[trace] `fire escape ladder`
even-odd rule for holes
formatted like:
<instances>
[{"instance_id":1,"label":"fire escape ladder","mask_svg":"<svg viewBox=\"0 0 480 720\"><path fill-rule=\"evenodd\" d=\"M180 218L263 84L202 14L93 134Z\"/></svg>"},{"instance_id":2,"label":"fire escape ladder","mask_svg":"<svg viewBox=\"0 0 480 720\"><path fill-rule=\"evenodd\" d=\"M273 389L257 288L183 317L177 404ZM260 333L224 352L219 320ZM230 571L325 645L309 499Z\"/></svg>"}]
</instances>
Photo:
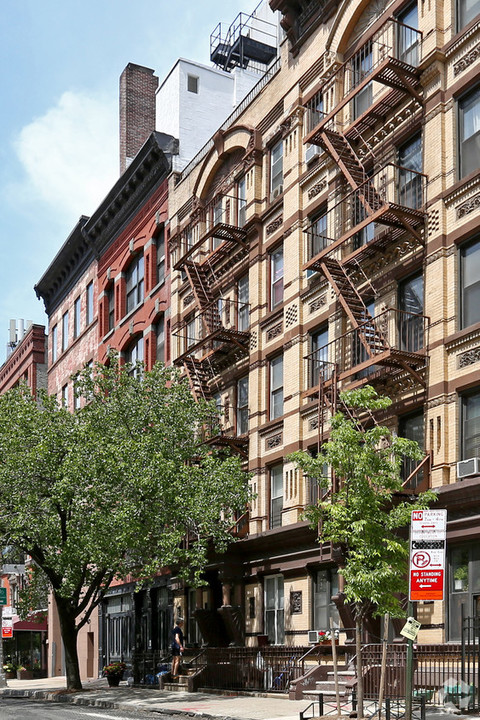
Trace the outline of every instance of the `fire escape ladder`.
<instances>
[{"instance_id":1,"label":"fire escape ladder","mask_svg":"<svg viewBox=\"0 0 480 720\"><path fill-rule=\"evenodd\" d=\"M365 348L370 358L388 349L388 346L384 338L378 331L372 319L362 298L348 276L344 267L333 258L325 258L321 264L324 274L332 286L342 306L350 320L353 328L357 330L359 340Z\"/></svg>"},{"instance_id":2,"label":"fire escape ladder","mask_svg":"<svg viewBox=\"0 0 480 720\"><path fill-rule=\"evenodd\" d=\"M381 208L384 204L382 199L373 186L368 180L368 176L363 165L357 157L352 147L345 137L340 133L329 129L323 128L321 132L321 143L325 149L340 168L347 181L353 190L358 192L358 197L366 211L367 215L371 215Z\"/></svg>"},{"instance_id":3,"label":"fire escape ladder","mask_svg":"<svg viewBox=\"0 0 480 720\"><path fill-rule=\"evenodd\" d=\"M197 401L202 399L207 401L211 399L211 393L208 384L210 376L203 363L192 356L186 356L183 360L184 369L188 378L193 395Z\"/></svg>"},{"instance_id":4,"label":"fire escape ladder","mask_svg":"<svg viewBox=\"0 0 480 720\"><path fill-rule=\"evenodd\" d=\"M208 274L205 268L196 263L191 261L186 261L184 268L191 285L197 306L201 313L202 324L206 335L210 334L221 327L221 320L219 311L212 292L210 286Z\"/></svg>"}]
</instances>

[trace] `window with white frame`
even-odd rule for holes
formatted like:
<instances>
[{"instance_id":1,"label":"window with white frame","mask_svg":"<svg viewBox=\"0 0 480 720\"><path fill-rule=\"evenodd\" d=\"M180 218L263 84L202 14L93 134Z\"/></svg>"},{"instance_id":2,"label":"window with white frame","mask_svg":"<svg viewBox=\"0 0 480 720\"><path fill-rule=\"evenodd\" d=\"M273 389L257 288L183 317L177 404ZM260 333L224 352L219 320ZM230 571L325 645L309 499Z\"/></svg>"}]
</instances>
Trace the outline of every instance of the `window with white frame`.
<instances>
[{"instance_id":1,"label":"window with white frame","mask_svg":"<svg viewBox=\"0 0 480 720\"><path fill-rule=\"evenodd\" d=\"M125 361L131 365L131 367L128 373L137 377L141 375L142 369L141 365L144 360L144 341L143 337L140 337L131 344L125 353Z\"/></svg>"},{"instance_id":2,"label":"window with white frame","mask_svg":"<svg viewBox=\"0 0 480 720\"><path fill-rule=\"evenodd\" d=\"M283 140L279 140L271 149L270 154L270 189L271 197L274 198L283 192Z\"/></svg>"},{"instance_id":3,"label":"window with white frame","mask_svg":"<svg viewBox=\"0 0 480 720\"><path fill-rule=\"evenodd\" d=\"M126 273L126 311L128 313L136 307L143 301L144 295L144 258L143 254L137 257L129 266Z\"/></svg>"},{"instance_id":4,"label":"window with white frame","mask_svg":"<svg viewBox=\"0 0 480 720\"><path fill-rule=\"evenodd\" d=\"M111 331L115 326L115 295L113 282L107 289L106 293L107 311L108 315L107 326L107 331Z\"/></svg>"},{"instance_id":5,"label":"window with white frame","mask_svg":"<svg viewBox=\"0 0 480 720\"><path fill-rule=\"evenodd\" d=\"M465 328L475 323L480 322L480 239L477 239L462 246L460 250L460 277L461 327Z\"/></svg>"},{"instance_id":6,"label":"window with white frame","mask_svg":"<svg viewBox=\"0 0 480 720\"><path fill-rule=\"evenodd\" d=\"M466 460L475 457L480 457L480 391L478 391L463 395L461 401L461 459Z\"/></svg>"},{"instance_id":7,"label":"window with white frame","mask_svg":"<svg viewBox=\"0 0 480 720\"><path fill-rule=\"evenodd\" d=\"M243 332L248 330L249 326L249 276L245 275L239 279L237 285L237 327L239 331Z\"/></svg>"},{"instance_id":8,"label":"window with white frame","mask_svg":"<svg viewBox=\"0 0 480 720\"><path fill-rule=\"evenodd\" d=\"M63 407L68 409L68 384L65 384L62 388L61 394L62 404Z\"/></svg>"},{"instance_id":9,"label":"window with white frame","mask_svg":"<svg viewBox=\"0 0 480 720\"><path fill-rule=\"evenodd\" d=\"M270 478L270 501L269 524L270 528L280 527L282 524L282 517L284 490L283 483L283 463L280 463L271 467L269 472Z\"/></svg>"},{"instance_id":10,"label":"window with white frame","mask_svg":"<svg viewBox=\"0 0 480 720\"><path fill-rule=\"evenodd\" d=\"M270 304L272 310L283 302L284 280L284 260L283 247L278 248L270 254Z\"/></svg>"},{"instance_id":11,"label":"window with white frame","mask_svg":"<svg viewBox=\"0 0 480 720\"><path fill-rule=\"evenodd\" d=\"M236 415L237 435L242 435L248 432L248 375L237 380L237 406Z\"/></svg>"},{"instance_id":12,"label":"window with white frame","mask_svg":"<svg viewBox=\"0 0 480 720\"><path fill-rule=\"evenodd\" d=\"M74 338L78 338L80 334L81 312L81 298L77 297L74 302L74 321L73 334Z\"/></svg>"},{"instance_id":13,"label":"window with white frame","mask_svg":"<svg viewBox=\"0 0 480 720\"><path fill-rule=\"evenodd\" d=\"M245 224L246 218L246 180L245 175L238 180L237 185L237 221L238 227L242 228Z\"/></svg>"},{"instance_id":14,"label":"window with white frame","mask_svg":"<svg viewBox=\"0 0 480 720\"><path fill-rule=\"evenodd\" d=\"M155 326L156 342L156 362L165 362L165 319L163 314L161 314Z\"/></svg>"},{"instance_id":15,"label":"window with white frame","mask_svg":"<svg viewBox=\"0 0 480 720\"><path fill-rule=\"evenodd\" d=\"M271 645L281 645L285 643L284 603L284 578L280 575L265 577L264 585L265 599L264 597L265 617L265 632Z\"/></svg>"},{"instance_id":16,"label":"window with white frame","mask_svg":"<svg viewBox=\"0 0 480 720\"><path fill-rule=\"evenodd\" d=\"M270 391L269 414L269 419L272 420L277 418L283 415L283 356L281 355L274 358L270 361Z\"/></svg>"},{"instance_id":17,"label":"window with white frame","mask_svg":"<svg viewBox=\"0 0 480 720\"><path fill-rule=\"evenodd\" d=\"M93 282L90 282L86 288L86 324L87 326L92 322L94 317L93 300Z\"/></svg>"},{"instance_id":18,"label":"window with white frame","mask_svg":"<svg viewBox=\"0 0 480 720\"><path fill-rule=\"evenodd\" d=\"M56 362L57 358L58 346L58 326L56 325L52 327L51 336L51 353L52 363Z\"/></svg>"},{"instance_id":19,"label":"window with white frame","mask_svg":"<svg viewBox=\"0 0 480 720\"><path fill-rule=\"evenodd\" d=\"M477 88L460 99L458 105L459 139L459 177L463 178L480 167L480 88Z\"/></svg>"},{"instance_id":20,"label":"window with white frame","mask_svg":"<svg viewBox=\"0 0 480 720\"><path fill-rule=\"evenodd\" d=\"M472 21L480 12L480 0L457 0L457 31L459 31Z\"/></svg>"},{"instance_id":21,"label":"window with white frame","mask_svg":"<svg viewBox=\"0 0 480 720\"><path fill-rule=\"evenodd\" d=\"M165 237L164 228L161 229L156 239L156 280L157 284L164 282L165 278L166 266L165 243Z\"/></svg>"},{"instance_id":22,"label":"window with white frame","mask_svg":"<svg viewBox=\"0 0 480 720\"><path fill-rule=\"evenodd\" d=\"M62 351L65 351L67 349L69 342L69 315L68 311L63 314L62 319Z\"/></svg>"}]
</instances>

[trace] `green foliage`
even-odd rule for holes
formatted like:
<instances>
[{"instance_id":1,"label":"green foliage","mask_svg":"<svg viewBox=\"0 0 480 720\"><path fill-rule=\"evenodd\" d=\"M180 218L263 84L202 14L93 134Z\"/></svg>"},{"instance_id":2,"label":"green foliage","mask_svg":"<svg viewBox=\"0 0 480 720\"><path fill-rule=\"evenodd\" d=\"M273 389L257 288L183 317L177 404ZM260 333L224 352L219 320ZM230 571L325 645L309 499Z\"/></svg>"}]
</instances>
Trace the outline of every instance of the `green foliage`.
<instances>
[{"instance_id":1,"label":"green foliage","mask_svg":"<svg viewBox=\"0 0 480 720\"><path fill-rule=\"evenodd\" d=\"M248 482L238 457L226 457L200 442L201 428L212 419L212 406L194 402L189 389L176 370L159 366L137 378L131 375L112 357L109 365L84 370L76 379L76 393L89 402L74 415L58 405L56 399L41 393L36 401L25 387L16 388L0 397L0 528L4 542L29 554L44 572L57 597L66 599L75 617L86 611L77 625L83 624L114 578L150 576L162 567L171 566L193 583L198 582L205 563L210 541L221 549L232 539L228 533L232 511L244 508L248 500Z\"/></svg>"},{"instance_id":2,"label":"green foliage","mask_svg":"<svg viewBox=\"0 0 480 720\"><path fill-rule=\"evenodd\" d=\"M437 497L431 491L414 498L402 494L401 468L403 457L420 460L424 457L417 443L394 435L388 427L374 426L364 431L342 413L337 413L332 419L330 439L323 446L317 459L304 452L293 453L290 457L309 476L315 479L324 487L329 486L323 472L324 464L328 464L339 482L339 489L317 505L308 509L306 515L312 525L322 527L320 540L342 545L345 551L345 563L341 570L345 580L345 594L348 601L355 602L361 614L372 608L377 615L386 612L400 617L403 613L396 595L407 590L408 540L398 531L409 524L412 510L425 508ZM379 396L373 388L367 387L342 394L341 399L347 406L372 410L388 408L391 400Z\"/></svg>"}]
</instances>

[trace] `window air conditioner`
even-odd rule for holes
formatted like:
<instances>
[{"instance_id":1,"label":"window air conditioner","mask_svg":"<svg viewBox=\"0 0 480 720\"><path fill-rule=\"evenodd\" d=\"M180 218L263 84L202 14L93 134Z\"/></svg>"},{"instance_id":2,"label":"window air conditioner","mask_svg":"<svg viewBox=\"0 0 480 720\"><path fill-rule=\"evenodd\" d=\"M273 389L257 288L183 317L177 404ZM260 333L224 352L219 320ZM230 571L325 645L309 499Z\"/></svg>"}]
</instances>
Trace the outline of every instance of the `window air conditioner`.
<instances>
[{"instance_id":1,"label":"window air conditioner","mask_svg":"<svg viewBox=\"0 0 480 720\"><path fill-rule=\"evenodd\" d=\"M471 458L457 462L457 478L461 479L475 475L480 474L480 458L476 457Z\"/></svg>"},{"instance_id":2,"label":"window air conditioner","mask_svg":"<svg viewBox=\"0 0 480 720\"><path fill-rule=\"evenodd\" d=\"M308 632L308 643L310 644L314 644L318 643L319 635L319 631L317 630L311 630L309 631Z\"/></svg>"},{"instance_id":3,"label":"window air conditioner","mask_svg":"<svg viewBox=\"0 0 480 720\"><path fill-rule=\"evenodd\" d=\"M322 153L322 149L318 146L316 145L308 144L306 148L305 159L305 160L307 164L314 158L318 156Z\"/></svg>"},{"instance_id":4,"label":"window air conditioner","mask_svg":"<svg viewBox=\"0 0 480 720\"><path fill-rule=\"evenodd\" d=\"M277 198L283 191L283 185L279 185L273 189L273 199Z\"/></svg>"}]
</instances>

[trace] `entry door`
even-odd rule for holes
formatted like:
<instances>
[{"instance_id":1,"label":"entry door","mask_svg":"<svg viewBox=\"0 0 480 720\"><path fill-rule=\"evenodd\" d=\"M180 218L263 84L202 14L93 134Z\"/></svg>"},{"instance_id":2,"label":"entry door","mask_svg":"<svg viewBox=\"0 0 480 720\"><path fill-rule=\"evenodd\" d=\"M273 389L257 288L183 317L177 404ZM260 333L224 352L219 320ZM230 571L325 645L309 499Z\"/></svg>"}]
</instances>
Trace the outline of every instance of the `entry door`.
<instances>
[{"instance_id":1,"label":"entry door","mask_svg":"<svg viewBox=\"0 0 480 720\"><path fill-rule=\"evenodd\" d=\"M283 576L278 575L265 578L265 626L270 644L275 645L284 644L285 640L284 617L284 581Z\"/></svg>"}]
</instances>

